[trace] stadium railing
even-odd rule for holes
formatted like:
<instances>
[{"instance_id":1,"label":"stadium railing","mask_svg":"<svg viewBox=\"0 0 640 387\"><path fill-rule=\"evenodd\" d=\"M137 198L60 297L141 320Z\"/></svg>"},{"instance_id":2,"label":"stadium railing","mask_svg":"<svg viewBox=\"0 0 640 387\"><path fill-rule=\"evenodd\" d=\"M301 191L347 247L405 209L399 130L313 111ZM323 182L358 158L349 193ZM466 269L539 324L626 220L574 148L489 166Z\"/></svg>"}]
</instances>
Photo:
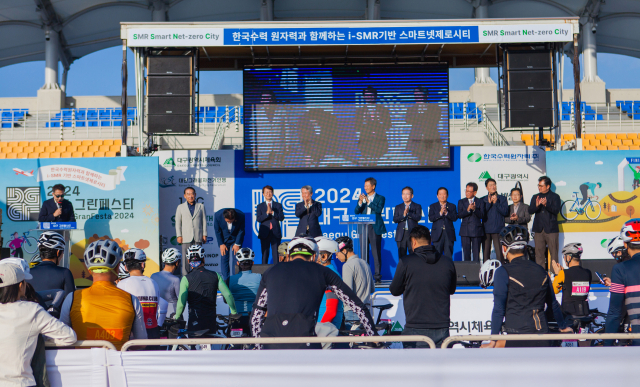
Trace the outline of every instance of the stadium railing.
<instances>
[{"instance_id":1,"label":"stadium railing","mask_svg":"<svg viewBox=\"0 0 640 387\"><path fill-rule=\"evenodd\" d=\"M442 343L441 348L447 348L452 343L464 341L472 341L476 342L483 341L500 341L504 340L509 341L547 341L570 340L605 340L612 339L627 340L640 339L640 333L594 333L582 334L564 333L554 333L550 334L521 334L499 335L457 335L446 338Z\"/></svg>"},{"instance_id":2,"label":"stadium railing","mask_svg":"<svg viewBox=\"0 0 640 387\"><path fill-rule=\"evenodd\" d=\"M45 347L49 349L56 348L60 349L71 348L83 347L90 348L101 348L110 349L115 351L116 348L111 342L98 340L81 340L67 346L62 346L47 342L45 343Z\"/></svg>"}]
</instances>

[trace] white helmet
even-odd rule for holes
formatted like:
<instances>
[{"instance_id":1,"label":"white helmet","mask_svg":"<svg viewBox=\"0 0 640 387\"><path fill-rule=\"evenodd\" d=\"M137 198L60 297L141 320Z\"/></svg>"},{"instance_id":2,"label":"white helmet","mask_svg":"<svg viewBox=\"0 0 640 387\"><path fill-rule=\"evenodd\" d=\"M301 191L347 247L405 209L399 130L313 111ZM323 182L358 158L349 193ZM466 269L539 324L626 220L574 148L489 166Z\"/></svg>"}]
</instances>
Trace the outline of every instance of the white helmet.
<instances>
[{"instance_id":1,"label":"white helmet","mask_svg":"<svg viewBox=\"0 0 640 387\"><path fill-rule=\"evenodd\" d=\"M614 254L615 253L622 250L626 250L625 249L624 243L620 237L621 236L617 236L614 238L608 243L607 250L609 254L615 257Z\"/></svg>"},{"instance_id":2,"label":"white helmet","mask_svg":"<svg viewBox=\"0 0 640 387\"><path fill-rule=\"evenodd\" d=\"M147 258L145 252L141 249L135 248L131 248L124 253L124 259L123 257L124 262L133 260L135 261L142 262L146 262Z\"/></svg>"},{"instance_id":3,"label":"white helmet","mask_svg":"<svg viewBox=\"0 0 640 387\"><path fill-rule=\"evenodd\" d=\"M86 249L84 253L84 261L88 271L109 270L114 271L122 260L123 255L122 250L116 242L112 240L99 240L91 243Z\"/></svg>"},{"instance_id":4,"label":"white helmet","mask_svg":"<svg viewBox=\"0 0 640 387\"><path fill-rule=\"evenodd\" d=\"M126 268L126 264L125 266L124 262L120 262L118 270L118 279L122 280L130 277L130 274Z\"/></svg>"},{"instance_id":5,"label":"white helmet","mask_svg":"<svg viewBox=\"0 0 640 387\"><path fill-rule=\"evenodd\" d=\"M162 262L166 264L172 264L182 259L182 254L175 248L168 248L163 252L162 257Z\"/></svg>"},{"instance_id":6,"label":"white helmet","mask_svg":"<svg viewBox=\"0 0 640 387\"><path fill-rule=\"evenodd\" d=\"M501 262L495 259L490 259L483 264L479 273L480 283L483 288L487 288L489 286L493 285L495 275L495 271L501 266Z\"/></svg>"},{"instance_id":7,"label":"white helmet","mask_svg":"<svg viewBox=\"0 0 640 387\"><path fill-rule=\"evenodd\" d=\"M320 252L326 251L332 254L336 254L339 250L338 249L338 243L335 241L324 236L320 236L315 238L318 248Z\"/></svg>"},{"instance_id":8,"label":"white helmet","mask_svg":"<svg viewBox=\"0 0 640 387\"><path fill-rule=\"evenodd\" d=\"M255 257L255 254L252 249L248 248L242 248L237 251L237 252L235 256L238 262L247 261L253 261Z\"/></svg>"},{"instance_id":9,"label":"white helmet","mask_svg":"<svg viewBox=\"0 0 640 387\"><path fill-rule=\"evenodd\" d=\"M191 245L188 249L188 259L189 261L196 260L204 260L205 253L204 249L201 245L197 244L193 245Z\"/></svg>"},{"instance_id":10,"label":"white helmet","mask_svg":"<svg viewBox=\"0 0 640 387\"><path fill-rule=\"evenodd\" d=\"M41 233L38 240L38 247L44 247L55 250L65 250L65 242L63 236L58 233L51 231L46 231Z\"/></svg>"},{"instance_id":11,"label":"white helmet","mask_svg":"<svg viewBox=\"0 0 640 387\"><path fill-rule=\"evenodd\" d=\"M318 255L319 253L318 246L314 239L310 237L305 237L302 236L298 237L294 237L288 245L288 251L289 255L293 255L297 253L305 255Z\"/></svg>"}]
</instances>

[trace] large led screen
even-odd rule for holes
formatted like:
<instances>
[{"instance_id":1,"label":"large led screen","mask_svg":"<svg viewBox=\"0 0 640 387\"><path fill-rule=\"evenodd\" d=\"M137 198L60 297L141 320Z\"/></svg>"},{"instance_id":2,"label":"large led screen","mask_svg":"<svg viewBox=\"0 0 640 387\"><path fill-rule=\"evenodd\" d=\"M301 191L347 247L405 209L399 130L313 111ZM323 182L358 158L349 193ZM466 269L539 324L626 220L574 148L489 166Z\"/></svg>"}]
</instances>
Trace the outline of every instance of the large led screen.
<instances>
[{"instance_id":1,"label":"large led screen","mask_svg":"<svg viewBox=\"0 0 640 387\"><path fill-rule=\"evenodd\" d=\"M398 66L353 66L274 68L245 68L244 73L244 114L245 170L337 169L361 167L372 168L449 167L448 70L447 66L420 65Z\"/></svg>"}]
</instances>

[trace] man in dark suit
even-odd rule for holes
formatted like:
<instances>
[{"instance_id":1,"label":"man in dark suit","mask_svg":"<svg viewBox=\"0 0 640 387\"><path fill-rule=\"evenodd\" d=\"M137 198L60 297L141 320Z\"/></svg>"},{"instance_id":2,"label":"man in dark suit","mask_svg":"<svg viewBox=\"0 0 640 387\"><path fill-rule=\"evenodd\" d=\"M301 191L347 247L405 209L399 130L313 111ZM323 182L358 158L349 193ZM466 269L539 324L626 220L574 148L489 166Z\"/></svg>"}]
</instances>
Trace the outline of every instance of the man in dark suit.
<instances>
[{"instance_id":1,"label":"man in dark suit","mask_svg":"<svg viewBox=\"0 0 640 387\"><path fill-rule=\"evenodd\" d=\"M457 208L458 210L458 216L461 220L460 233L463 251L463 261L480 261L480 247L484 231L481 221L484 215L484 207L482 201L475 197L478 187L476 183L471 182L467 184L465 194L466 198L459 200Z\"/></svg>"},{"instance_id":2,"label":"man in dark suit","mask_svg":"<svg viewBox=\"0 0 640 387\"><path fill-rule=\"evenodd\" d=\"M431 204L428 211L428 220L433 223L431 232L432 240L432 244L439 253L452 260L454 242L456 241L455 230L453 223L457 220L458 215L455 204L447 202L448 196L448 190L444 187L440 187L437 191L438 202Z\"/></svg>"},{"instance_id":3,"label":"man in dark suit","mask_svg":"<svg viewBox=\"0 0 640 387\"><path fill-rule=\"evenodd\" d=\"M413 189L408 186L402 189L402 195L403 203L395 206L394 211L393 222L398 223L395 237L398 247L398 253L399 257L408 256L407 250L411 255L413 252L411 245L411 240L409 235L411 231L418 223L422 217L422 210L421 205L412 201L413 197Z\"/></svg>"},{"instance_id":4,"label":"man in dark suit","mask_svg":"<svg viewBox=\"0 0 640 387\"><path fill-rule=\"evenodd\" d=\"M539 194L533 195L530 202L528 210L531 215L535 215L532 230L534 232L535 254L536 262L544 268L549 271L551 263L547 263L545 249L548 248L551 260L558 263L559 241L559 228L557 220L557 216L561 208L562 202L558 194L550 190L551 186L551 179L546 176L541 176L538 181Z\"/></svg>"},{"instance_id":5,"label":"man in dark suit","mask_svg":"<svg viewBox=\"0 0 640 387\"><path fill-rule=\"evenodd\" d=\"M382 235L387 231L381 215L384 209L385 201L384 196L376 194L375 190L377 183L376 179L370 177L365 180L364 189L366 193L361 194L358 202L355 208L355 214L375 214L376 220L375 224L371 224L367 225L367 246L371 246L371 249L374 260L375 270L374 279L377 284L381 282L381 245ZM367 254L367 264L369 261Z\"/></svg>"},{"instance_id":6,"label":"man in dark suit","mask_svg":"<svg viewBox=\"0 0 640 387\"><path fill-rule=\"evenodd\" d=\"M495 252L496 258L504 264L501 245L499 239L499 234L505 226L504 218L509 214L507 198L497 193L497 185L494 179L490 178L485 181L485 186L489 194L481 199L485 210L484 213L483 223L485 235L483 246L484 258L483 263L490 259L491 247L492 242Z\"/></svg>"},{"instance_id":7,"label":"man in dark suit","mask_svg":"<svg viewBox=\"0 0 640 387\"><path fill-rule=\"evenodd\" d=\"M309 236L314 238L322 235L321 228L319 222L319 217L322 216L322 207L321 203L312 200L313 190L311 186L306 185L301 188L301 194L303 201L296 204L295 214L300 220L299 224L296 231L296 236L303 235Z\"/></svg>"},{"instance_id":8,"label":"man in dark suit","mask_svg":"<svg viewBox=\"0 0 640 387\"><path fill-rule=\"evenodd\" d=\"M52 194L53 192L53 198L43 202L39 215L38 222L76 222L73 206L71 202L64 199L65 193L65 186L61 184L57 184L53 186Z\"/></svg>"},{"instance_id":9,"label":"man in dark suit","mask_svg":"<svg viewBox=\"0 0 640 387\"><path fill-rule=\"evenodd\" d=\"M245 223L244 214L239 210L231 208L225 208L216 212L214 218L214 230L220 248L221 262L220 273L227 282L236 265L235 260L235 255L241 247L243 243L245 232Z\"/></svg>"},{"instance_id":10,"label":"man in dark suit","mask_svg":"<svg viewBox=\"0 0 640 387\"><path fill-rule=\"evenodd\" d=\"M256 207L256 220L260 223L259 227L258 238L260 239L262 256L262 263L267 265L269 258L269 250L271 250L271 254L274 264L278 263L278 245L280 244L282 236L280 222L284 220L284 212L280 203L273 201L273 188L267 184L262 190L265 200Z\"/></svg>"}]
</instances>

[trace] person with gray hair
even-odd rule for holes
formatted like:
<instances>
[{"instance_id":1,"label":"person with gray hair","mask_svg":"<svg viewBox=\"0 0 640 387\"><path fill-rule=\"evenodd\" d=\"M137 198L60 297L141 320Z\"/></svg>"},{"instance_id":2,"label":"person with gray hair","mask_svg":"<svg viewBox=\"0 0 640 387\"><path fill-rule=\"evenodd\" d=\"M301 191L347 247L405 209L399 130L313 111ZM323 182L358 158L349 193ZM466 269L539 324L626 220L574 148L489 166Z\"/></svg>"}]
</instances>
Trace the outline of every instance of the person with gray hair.
<instances>
[{"instance_id":1,"label":"person with gray hair","mask_svg":"<svg viewBox=\"0 0 640 387\"><path fill-rule=\"evenodd\" d=\"M306 185L301 188L302 201L296 204L295 214L300 220L299 224L296 231L296 236L309 236L314 238L322 235L322 233L318 218L322 215L322 204L312 199L313 191L312 186Z\"/></svg>"}]
</instances>

